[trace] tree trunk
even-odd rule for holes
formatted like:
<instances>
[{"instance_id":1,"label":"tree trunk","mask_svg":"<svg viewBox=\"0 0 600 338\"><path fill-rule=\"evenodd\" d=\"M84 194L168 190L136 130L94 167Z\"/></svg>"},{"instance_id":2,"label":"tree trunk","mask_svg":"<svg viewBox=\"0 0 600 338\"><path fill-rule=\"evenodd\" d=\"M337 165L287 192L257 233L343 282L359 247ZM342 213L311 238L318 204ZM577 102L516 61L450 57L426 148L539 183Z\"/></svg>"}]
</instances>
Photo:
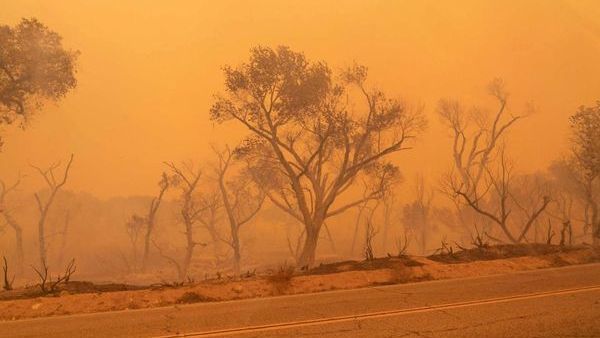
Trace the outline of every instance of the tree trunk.
<instances>
[{"instance_id":1,"label":"tree trunk","mask_svg":"<svg viewBox=\"0 0 600 338\"><path fill-rule=\"evenodd\" d=\"M143 253L141 271L145 272L147 267L149 255L149 251L151 239L152 232L154 228L155 224L155 220L156 214L161 204L164 194L169 186L167 175L163 171L161 183L159 183L160 189L158 196L151 201L149 211L146 220L147 224L145 236L144 241L144 249Z\"/></svg>"},{"instance_id":2,"label":"tree trunk","mask_svg":"<svg viewBox=\"0 0 600 338\"><path fill-rule=\"evenodd\" d=\"M426 251L427 241L427 227L425 223L424 223L420 226L422 226L421 241L421 252L423 256L426 256L427 250Z\"/></svg>"},{"instance_id":3,"label":"tree trunk","mask_svg":"<svg viewBox=\"0 0 600 338\"><path fill-rule=\"evenodd\" d=\"M62 232L60 248L58 259L58 266L62 266L64 258L65 251L67 244L67 236L69 228L70 218L70 213L71 212L67 211L65 217L65 223Z\"/></svg>"},{"instance_id":4,"label":"tree trunk","mask_svg":"<svg viewBox=\"0 0 600 338\"><path fill-rule=\"evenodd\" d=\"M595 246L600 246L600 212L598 203L596 201L594 191L594 181L593 179L587 182L586 193L587 206L586 207L586 216L588 215L591 208L590 222L591 226L592 244Z\"/></svg>"},{"instance_id":5,"label":"tree trunk","mask_svg":"<svg viewBox=\"0 0 600 338\"><path fill-rule=\"evenodd\" d=\"M147 227L144 239L144 249L142 258L142 262L141 271L144 272L146 271L148 262L149 255L149 251L151 239L151 235L153 230L154 225L153 222L149 221L147 225Z\"/></svg>"},{"instance_id":6,"label":"tree trunk","mask_svg":"<svg viewBox=\"0 0 600 338\"><path fill-rule=\"evenodd\" d=\"M298 264L301 269L306 269L311 268L314 264L316 255L316 251L318 242L320 229L320 225L313 224L312 226L307 226L307 229L304 243L302 249L301 253L298 259Z\"/></svg>"},{"instance_id":7,"label":"tree trunk","mask_svg":"<svg viewBox=\"0 0 600 338\"><path fill-rule=\"evenodd\" d=\"M355 248L359 231L360 223L362 216L364 210L366 206L366 203L362 203L364 204L359 207L359 212L356 219L354 233L352 239L350 251L350 256L353 257L354 255Z\"/></svg>"},{"instance_id":8,"label":"tree trunk","mask_svg":"<svg viewBox=\"0 0 600 338\"><path fill-rule=\"evenodd\" d=\"M232 208L227 197L224 182L221 178L221 190L224 204L227 214L230 226L230 230L232 239L231 242L231 246L234 252L233 259L233 266L234 274L237 278L240 274L240 268L241 254L240 250L239 229L240 226L237 221Z\"/></svg>"},{"instance_id":9,"label":"tree trunk","mask_svg":"<svg viewBox=\"0 0 600 338\"><path fill-rule=\"evenodd\" d=\"M500 227L507 238L511 243L515 244L519 244L521 241L513 236L513 235L508 228L508 225L504 224L500 224ZM524 236L523 237L524 239Z\"/></svg>"},{"instance_id":10,"label":"tree trunk","mask_svg":"<svg viewBox=\"0 0 600 338\"><path fill-rule=\"evenodd\" d=\"M192 230L192 224L186 224L186 236L187 242L186 251L183 263L180 271L179 272L179 277L180 281L184 281L187 276L188 278L188 273L192 258L195 245L197 244L193 241Z\"/></svg>"},{"instance_id":11,"label":"tree trunk","mask_svg":"<svg viewBox=\"0 0 600 338\"><path fill-rule=\"evenodd\" d=\"M600 213L598 204L594 201L592 204L592 227L593 245L598 246L600 246Z\"/></svg>"},{"instance_id":12,"label":"tree trunk","mask_svg":"<svg viewBox=\"0 0 600 338\"><path fill-rule=\"evenodd\" d=\"M215 261L215 266L216 268L220 268L222 262L221 261L221 239L220 239L218 234L215 229L212 226L207 228L208 231L211 238L212 246L213 253ZM214 224L214 221L211 221L211 224Z\"/></svg>"},{"instance_id":13,"label":"tree trunk","mask_svg":"<svg viewBox=\"0 0 600 338\"><path fill-rule=\"evenodd\" d=\"M45 238L45 224L46 212L44 212L41 216L39 221L38 224L38 235L39 251L39 255L41 267L42 269L46 267L47 267L47 258Z\"/></svg>"},{"instance_id":14,"label":"tree trunk","mask_svg":"<svg viewBox=\"0 0 600 338\"><path fill-rule=\"evenodd\" d=\"M23 233L22 228L12 217L12 216L5 211L3 214L6 221L9 225L15 232L15 243L16 251L17 265L17 269L18 273L22 273L23 271L24 258L23 241Z\"/></svg>"},{"instance_id":15,"label":"tree trunk","mask_svg":"<svg viewBox=\"0 0 600 338\"><path fill-rule=\"evenodd\" d=\"M327 237L330 243L333 254L337 256L338 254L334 239L328 226L325 222L324 225Z\"/></svg>"},{"instance_id":16,"label":"tree trunk","mask_svg":"<svg viewBox=\"0 0 600 338\"><path fill-rule=\"evenodd\" d=\"M23 272L24 257L23 242L23 235L22 230L19 226L18 228L15 228L16 249L17 259L17 268L19 273Z\"/></svg>"},{"instance_id":17,"label":"tree trunk","mask_svg":"<svg viewBox=\"0 0 600 338\"><path fill-rule=\"evenodd\" d=\"M236 279L240 276L241 272L241 254L239 237L238 232L239 229L234 229L232 226L232 247L234 252L233 253L233 265L234 275Z\"/></svg>"},{"instance_id":18,"label":"tree trunk","mask_svg":"<svg viewBox=\"0 0 600 338\"><path fill-rule=\"evenodd\" d=\"M194 249L192 245L192 247L188 246L187 248L186 246L186 251L183 263L181 269L177 272L179 272L179 280L184 282L187 276L188 278L188 274L189 268L191 264L191 259L193 255L193 251Z\"/></svg>"},{"instance_id":19,"label":"tree trunk","mask_svg":"<svg viewBox=\"0 0 600 338\"><path fill-rule=\"evenodd\" d=\"M384 217L383 228L384 226L382 237L382 252L387 252L387 241L388 233L390 225L390 209L391 209L389 205L385 205L384 210Z\"/></svg>"}]
</instances>

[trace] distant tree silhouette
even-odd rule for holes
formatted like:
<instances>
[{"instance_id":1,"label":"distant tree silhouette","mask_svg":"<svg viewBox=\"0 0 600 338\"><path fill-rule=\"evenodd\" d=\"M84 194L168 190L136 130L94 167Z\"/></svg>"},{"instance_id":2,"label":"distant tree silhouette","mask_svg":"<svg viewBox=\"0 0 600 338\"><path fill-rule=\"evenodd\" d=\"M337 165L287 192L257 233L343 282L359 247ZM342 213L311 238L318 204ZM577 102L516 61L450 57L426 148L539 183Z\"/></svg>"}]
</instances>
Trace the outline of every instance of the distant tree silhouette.
<instances>
[{"instance_id":1,"label":"distant tree silhouette","mask_svg":"<svg viewBox=\"0 0 600 338\"><path fill-rule=\"evenodd\" d=\"M147 223L145 217L140 216L137 214L132 214L125 224L125 229L132 248L132 262L130 263L124 255L123 258L127 265L128 272L132 272L137 271L138 265L138 259L139 253L138 247L140 236L146 227Z\"/></svg>"},{"instance_id":2,"label":"distant tree silhouette","mask_svg":"<svg viewBox=\"0 0 600 338\"><path fill-rule=\"evenodd\" d=\"M523 116L511 114L508 110L509 97L502 79L496 78L488 84L488 94L497 102L497 106L491 114L479 108L466 108L459 100L449 99L443 99L438 102L437 112L443 124L450 130L452 137L452 156L453 166L451 171L446 176L444 180L458 182L462 185L461 190L471 197L476 196L482 192L483 181L487 175L486 170L493 160L508 132ZM471 232L473 224L490 221L464 204L462 198L456 195L454 189L446 189L447 194L455 204L458 226L463 228L465 232Z\"/></svg>"},{"instance_id":3,"label":"distant tree silhouette","mask_svg":"<svg viewBox=\"0 0 600 338\"><path fill-rule=\"evenodd\" d=\"M17 264L17 272L21 273L23 270L24 257L23 240L23 229L20 223L14 217L11 209L8 204L7 199L8 196L17 189L21 182L21 176L11 185L7 185L4 181L0 180L0 214L15 233L15 240Z\"/></svg>"},{"instance_id":4,"label":"distant tree silhouette","mask_svg":"<svg viewBox=\"0 0 600 338\"><path fill-rule=\"evenodd\" d=\"M575 114L570 117L570 124L572 132L571 151L571 159L573 167L579 176L588 205L591 210L591 215L592 237L594 245L600 245L600 212L598 192L600 189L599 179L600 175L600 101L598 101L595 106L589 107L581 106Z\"/></svg>"},{"instance_id":5,"label":"distant tree silhouette","mask_svg":"<svg viewBox=\"0 0 600 338\"><path fill-rule=\"evenodd\" d=\"M200 202L203 211L201 215L198 219L202 226L208 233L211 239L211 244L213 253L215 260L215 267L220 268L228 253L223 250L223 246L230 242L222 236L220 226L222 222L222 212L223 206L221 193L217 183L213 184L200 195Z\"/></svg>"},{"instance_id":6,"label":"distant tree silhouette","mask_svg":"<svg viewBox=\"0 0 600 338\"><path fill-rule=\"evenodd\" d=\"M569 223L571 226L582 225L582 233L573 235L574 240L590 237L592 226L592 213L595 200L591 198L590 189L594 186L589 184L574 160L572 154L567 154L569 155L555 161L549 166L548 170L550 174L549 179L553 187L556 202L547 213L553 218L563 223ZM596 186L600 183L596 181Z\"/></svg>"},{"instance_id":7,"label":"distant tree silhouette","mask_svg":"<svg viewBox=\"0 0 600 338\"><path fill-rule=\"evenodd\" d=\"M452 153L455 171L468 193L476 194L482 179L485 175L486 167L493 159L504 135L523 115L512 115L506 110L509 96L505 89L504 82L500 79L494 79L488 86L488 92L498 103L498 109L489 119L485 113L475 108L469 111L459 102L455 100L445 99L439 102L437 111L442 121L453 133Z\"/></svg>"},{"instance_id":8,"label":"distant tree silhouette","mask_svg":"<svg viewBox=\"0 0 600 338\"><path fill-rule=\"evenodd\" d=\"M166 173L164 171L159 182L158 181L159 190L157 196L151 199L146 215L140 215L136 213L132 215L125 225L126 231L132 246L133 262L133 269L137 269L138 259L138 242L141 234L143 233L143 253L141 263L141 271L145 272L147 268L150 250L150 246L153 232L155 227L156 220L156 216L162 202L164 195L169 187L169 179Z\"/></svg>"},{"instance_id":9,"label":"distant tree silhouette","mask_svg":"<svg viewBox=\"0 0 600 338\"><path fill-rule=\"evenodd\" d=\"M179 260L166 255L162 251L160 247L155 244L161 255L175 266L180 281L184 281L187 276L189 279L189 269L196 246L200 245L205 246L206 244L196 241L194 237L194 230L201 214L203 212L203 208L195 196L201 175L201 169L194 169L191 164L186 164L179 166L173 163L165 163L170 169L172 174L169 185L180 190L180 202L181 206L180 213L181 218L184 228L183 234L185 235L186 243L185 253L183 259Z\"/></svg>"},{"instance_id":10,"label":"distant tree silhouette","mask_svg":"<svg viewBox=\"0 0 600 338\"><path fill-rule=\"evenodd\" d=\"M226 214L230 230L230 239L225 242L233 249L233 268L236 278L239 277L241 270L241 246L239 233L241 226L251 221L261 209L265 196L264 191L258 187L253 182L251 174L244 170L231 176L231 172L235 165L235 155L228 147L223 151L213 148L218 158L218 164L216 171L223 208Z\"/></svg>"},{"instance_id":11,"label":"distant tree silhouette","mask_svg":"<svg viewBox=\"0 0 600 338\"><path fill-rule=\"evenodd\" d=\"M147 215L143 219L145 224L144 243L144 249L142 259L142 272L146 271L149 257L149 253L150 247L151 237L155 227L156 219L156 215L158 211L162 201L165 193L169 187L169 181L166 173L163 172L160 180L158 184L159 188L158 195L151 200L148 210Z\"/></svg>"},{"instance_id":12,"label":"distant tree silhouette","mask_svg":"<svg viewBox=\"0 0 600 338\"><path fill-rule=\"evenodd\" d=\"M45 227L49 211L53 204L58 193L67 182L74 156L75 155L71 155L64 169L62 177L58 179L54 171L60 167L60 162L53 164L47 168L43 169L38 167L34 167L46 183L48 192L46 198L43 197L41 193L35 193L35 200L36 200L39 213L38 226L38 238L40 261L40 267L47 270L48 266L47 256Z\"/></svg>"},{"instance_id":13,"label":"distant tree silhouette","mask_svg":"<svg viewBox=\"0 0 600 338\"><path fill-rule=\"evenodd\" d=\"M426 188L424 176L419 175L415 182L415 197L411 202L406 204L402 210L402 223L413 231L417 239L417 243L420 247L421 254L425 256L427 252L427 246L431 232L432 214L433 209L432 204L434 196L434 191Z\"/></svg>"},{"instance_id":14,"label":"distant tree silhouette","mask_svg":"<svg viewBox=\"0 0 600 338\"><path fill-rule=\"evenodd\" d=\"M512 114L508 107L509 95L505 88L503 80L496 78L488 86L488 92L497 102L497 108L493 114L489 115L484 111L475 108L468 110L456 100L441 100L438 106L438 113L442 121L452 132L453 137L452 150L453 168L443 179L443 189L455 203L458 223L467 229L471 227L477 228L478 223L483 223L484 229L488 225L495 225L510 242L517 243L523 242L532 226L548 206L551 200L546 187L538 186L531 190L530 195L517 197L516 192L524 186L517 186L524 183L524 177L515 175L513 166L508 159L504 145L504 139L509 129L526 115ZM516 208L522 217L517 217Z\"/></svg>"}]
</instances>

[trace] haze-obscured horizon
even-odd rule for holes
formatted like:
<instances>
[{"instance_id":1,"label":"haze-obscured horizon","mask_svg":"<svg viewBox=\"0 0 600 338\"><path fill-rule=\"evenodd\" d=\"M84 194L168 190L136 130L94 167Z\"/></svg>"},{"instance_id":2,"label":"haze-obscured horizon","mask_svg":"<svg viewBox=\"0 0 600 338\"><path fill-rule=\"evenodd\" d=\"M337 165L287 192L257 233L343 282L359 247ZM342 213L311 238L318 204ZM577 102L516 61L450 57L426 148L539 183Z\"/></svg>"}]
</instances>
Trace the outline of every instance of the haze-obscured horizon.
<instances>
[{"instance_id":1,"label":"haze-obscured horizon","mask_svg":"<svg viewBox=\"0 0 600 338\"><path fill-rule=\"evenodd\" d=\"M521 170L531 171L542 170L565 150L568 137L568 117L581 105L594 104L600 87L600 3L596 1L505 1L496 3L477 1L309 1L299 2L263 1L252 4L244 2L189 1L158 3L143 1L114 2L94 1L5 1L1 3L0 21L11 26L24 17L36 17L61 34L66 47L79 50L78 87L57 105L47 107L32 120L26 133L14 128L7 131L1 158L0 175L10 180L19 172L28 173L30 164L45 165L74 153L76 157L67 189L87 192L100 197L154 194L164 161L208 161L211 155L210 143L234 143L246 131L238 127L213 125L207 116L214 94L223 91L222 65L244 63L251 47L286 45L314 60L325 60L334 70L356 62L369 66L371 83L414 104L423 104L430 123L414 151L398 154L397 159L407 179L420 172L433 184L450 164L450 139L446 130L441 128L435 110L438 100L445 97L458 98L466 105L494 108L494 103L486 94L486 85L494 76L503 78L511 95L510 109L521 114L531 102L536 111L511 131L511 151ZM25 180L24 190L42 186L38 177Z\"/></svg>"}]
</instances>

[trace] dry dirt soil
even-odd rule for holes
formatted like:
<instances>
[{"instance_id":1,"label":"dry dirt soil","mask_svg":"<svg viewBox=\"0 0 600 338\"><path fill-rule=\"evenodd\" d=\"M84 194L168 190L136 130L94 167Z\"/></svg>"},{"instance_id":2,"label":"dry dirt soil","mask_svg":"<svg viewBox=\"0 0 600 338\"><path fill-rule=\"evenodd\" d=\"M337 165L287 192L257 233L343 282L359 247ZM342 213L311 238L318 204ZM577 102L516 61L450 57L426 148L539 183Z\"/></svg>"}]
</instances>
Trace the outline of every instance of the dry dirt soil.
<instances>
[{"instance_id":1,"label":"dry dirt soil","mask_svg":"<svg viewBox=\"0 0 600 338\"><path fill-rule=\"evenodd\" d=\"M165 284L149 286L135 286L119 284L95 285L89 282L71 281L50 295L42 295L37 286L0 292L0 320L13 320L27 318L167 306L189 303L219 301L315 292L441 279L480 276L593 262L600 261L600 251L587 247L562 248L557 246L539 245L506 245L419 257L410 256L381 258L370 261L349 261L320 265L309 271L296 271L291 267L285 266L263 275L247 275L238 280L227 278L215 279L181 285Z\"/></svg>"}]
</instances>

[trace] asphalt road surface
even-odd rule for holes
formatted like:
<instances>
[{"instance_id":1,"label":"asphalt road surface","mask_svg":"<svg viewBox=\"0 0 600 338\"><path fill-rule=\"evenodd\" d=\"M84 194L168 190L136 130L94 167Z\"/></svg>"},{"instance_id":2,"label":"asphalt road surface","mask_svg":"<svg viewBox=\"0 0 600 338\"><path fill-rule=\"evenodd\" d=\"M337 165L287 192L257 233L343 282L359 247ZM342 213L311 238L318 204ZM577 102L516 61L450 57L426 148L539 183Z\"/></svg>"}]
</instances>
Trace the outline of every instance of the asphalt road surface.
<instances>
[{"instance_id":1,"label":"asphalt road surface","mask_svg":"<svg viewBox=\"0 0 600 338\"><path fill-rule=\"evenodd\" d=\"M485 277L448 280L291 296L135 310L0 322L0 337L267 337L536 337L600 337L600 264L585 265Z\"/></svg>"}]
</instances>

